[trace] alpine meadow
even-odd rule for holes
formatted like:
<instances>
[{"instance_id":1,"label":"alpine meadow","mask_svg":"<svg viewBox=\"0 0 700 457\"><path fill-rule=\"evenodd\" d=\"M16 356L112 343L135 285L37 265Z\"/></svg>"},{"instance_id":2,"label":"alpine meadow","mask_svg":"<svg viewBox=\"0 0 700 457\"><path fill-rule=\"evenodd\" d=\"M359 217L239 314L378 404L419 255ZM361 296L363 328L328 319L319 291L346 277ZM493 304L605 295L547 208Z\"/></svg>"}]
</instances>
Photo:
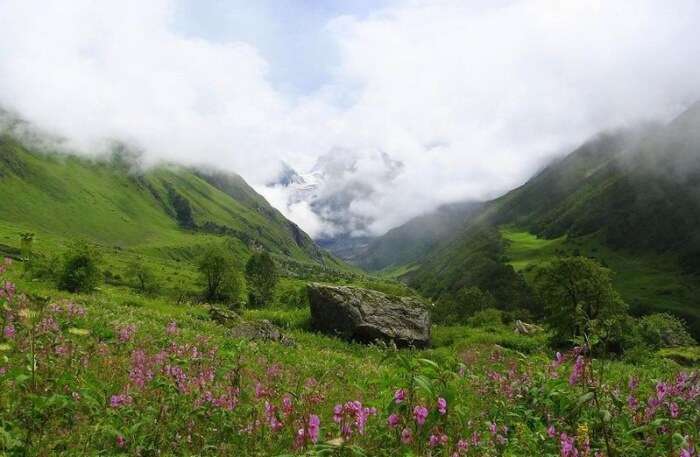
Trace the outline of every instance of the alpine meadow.
<instances>
[{"instance_id":1,"label":"alpine meadow","mask_svg":"<svg viewBox=\"0 0 700 457\"><path fill-rule=\"evenodd\" d=\"M700 5L693 1L405 0L109 1L0 0L0 456L24 456L700 457L700 58Z\"/></svg>"}]
</instances>

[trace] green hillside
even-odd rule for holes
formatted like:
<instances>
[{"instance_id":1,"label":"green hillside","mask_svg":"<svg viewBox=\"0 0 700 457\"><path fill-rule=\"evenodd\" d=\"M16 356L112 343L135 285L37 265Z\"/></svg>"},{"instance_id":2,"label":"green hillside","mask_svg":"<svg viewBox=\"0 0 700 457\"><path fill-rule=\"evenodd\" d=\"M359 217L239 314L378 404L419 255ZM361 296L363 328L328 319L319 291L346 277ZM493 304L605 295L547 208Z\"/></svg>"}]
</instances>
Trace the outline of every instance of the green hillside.
<instances>
[{"instance_id":1,"label":"green hillside","mask_svg":"<svg viewBox=\"0 0 700 457\"><path fill-rule=\"evenodd\" d=\"M439 243L449 237L462 226L470 215L477 211L479 204L475 202L461 202L442 206L431 212L418 216L378 237L369 242L355 263L365 269L372 271L391 269L398 266L410 264L418 260Z\"/></svg>"},{"instance_id":2,"label":"green hillside","mask_svg":"<svg viewBox=\"0 0 700 457\"><path fill-rule=\"evenodd\" d=\"M40 152L29 149L8 133L0 136L0 222L0 249L5 255L16 253L20 243L20 233L35 233L34 251L47 257L59 254L73 241L81 239L98 246L104 253L108 271L118 275L134 257L143 256L156 264L163 275L186 274L179 262L194 259L205 245L226 241L229 247L242 264L254 246L259 246L270 252L286 270L348 270L347 266L317 247L306 234L272 207L237 175L165 165L145 170L134 166L133 157L123 151L97 160L63 154Z\"/></svg>"},{"instance_id":3,"label":"green hillside","mask_svg":"<svg viewBox=\"0 0 700 457\"><path fill-rule=\"evenodd\" d=\"M458 231L450 241L443 243L420 261L420 266L405 276L413 286L432 297L451 296L464 287L476 286L489 291L503 308L531 303L532 297L522 282L528 283L534 268L552 258L565 255L581 255L591 257L608 266L616 273L616 286L635 313L666 310L686 318L696 334L700 334L700 305L696 297L700 296L700 123L700 104L696 104L667 126L647 126L634 130L602 134L543 170L524 185L487 204Z\"/></svg>"}]
</instances>

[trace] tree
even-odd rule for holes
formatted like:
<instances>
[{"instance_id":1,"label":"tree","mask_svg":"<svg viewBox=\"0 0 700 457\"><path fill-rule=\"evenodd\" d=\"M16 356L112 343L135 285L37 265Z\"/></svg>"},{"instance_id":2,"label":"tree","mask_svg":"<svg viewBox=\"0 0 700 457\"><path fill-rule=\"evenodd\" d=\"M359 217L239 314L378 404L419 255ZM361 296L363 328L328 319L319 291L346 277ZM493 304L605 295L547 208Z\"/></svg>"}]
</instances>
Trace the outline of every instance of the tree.
<instances>
[{"instance_id":1,"label":"tree","mask_svg":"<svg viewBox=\"0 0 700 457\"><path fill-rule=\"evenodd\" d=\"M253 254L247 263L245 272L248 288L248 302L250 307L255 308L260 308L269 305L273 300L275 287L278 281L278 277L275 264L269 253L263 251L258 253Z\"/></svg>"},{"instance_id":2,"label":"tree","mask_svg":"<svg viewBox=\"0 0 700 457\"><path fill-rule=\"evenodd\" d=\"M209 301L218 302L231 301L233 305L237 305L243 285L240 275L237 270L235 259L230 255L226 249L218 246L209 246L200 257L197 265L204 284L204 298Z\"/></svg>"},{"instance_id":3,"label":"tree","mask_svg":"<svg viewBox=\"0 0 700 457\"><path fill-rule=\"evenodd\" d=\"M558 258L537 272L534 283L536 291L545 308L545 321L553 332L553 342L558 345L564 344L581 337L595 338L609 342L618 337L622 324L626 316L627 306L612 286L612 271L602 267L594 261L583 257Z\"/></svg>"},{"instance_id":4,"label":"tree","mask_svg":"<svg viewBox=\"0 0 700 457\"><path fill-rule=\"evenodd\" d=\"M98 265L100 257L99 253L93 248L85 243L80 242L73 245L64 258L63 267L58 279L58 288L64 290L75 293L78 292L87 292L91 291L98 285L102 278Z\"/></svg>"},{"instance_id":5,"label":"tree","mask_svg":"<svg viewBox=\"0 0 700 457\"><path fill-rule=\"evenodd\" d=\"M140 292L146 294L154 294L158 289L158 285L157 280L153 271L149 266L144 263L143 259L139 258L130 263L127 273L132 279L135 285L135 288Z\"/></svg>"},{"instance_id":6,"label":"tree","mask_svg":"<svg viewBox=\"0 0 700 457\"><path fill-rule=\"evenodd\" d=\"M463 324L467 322L469 318L477 312L488 308L492 308L496 306L496 301L490 293L483 291L477 287L463 287L456 293L441 298L436 305L433 315L436 322L448 324Z\"/></svg>"}]
</instances>

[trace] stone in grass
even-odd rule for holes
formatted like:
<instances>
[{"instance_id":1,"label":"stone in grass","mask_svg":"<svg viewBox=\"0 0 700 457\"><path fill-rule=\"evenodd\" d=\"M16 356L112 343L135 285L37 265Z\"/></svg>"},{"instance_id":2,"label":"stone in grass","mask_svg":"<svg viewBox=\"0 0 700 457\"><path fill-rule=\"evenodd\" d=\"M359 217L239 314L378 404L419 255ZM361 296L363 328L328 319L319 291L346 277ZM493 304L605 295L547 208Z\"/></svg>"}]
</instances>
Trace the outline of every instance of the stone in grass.
<instances>
[{"instance_id":1,"label":"stone in grass","mask_svg":"<svg viewBox=\"0 0 700 457\"><path fill-rule=\"evenodd\" d=\"M259 321L245 321L231 328L230 335L235 338L242 339L246 339L252 341L271 341L279 343L285 346L295 346L295 341L282 333L278 327L267 320L261 320Z\"/></svg>"},{"instance_id":2,"label":"stone in grass","mask_svg":"<svg viewBox=\"0 0 700 457\"><path fill-rule=\"evenodd\" d=\"M431 318L427 306L417 298L393 296L379 292L356 287L327 285L316 283L311 283L307 286L313 327L325 333L339 336L346 339L370 343L377 341L382 341L402 346L427 347L430 343Z\"/></svg>"}]
</instances>

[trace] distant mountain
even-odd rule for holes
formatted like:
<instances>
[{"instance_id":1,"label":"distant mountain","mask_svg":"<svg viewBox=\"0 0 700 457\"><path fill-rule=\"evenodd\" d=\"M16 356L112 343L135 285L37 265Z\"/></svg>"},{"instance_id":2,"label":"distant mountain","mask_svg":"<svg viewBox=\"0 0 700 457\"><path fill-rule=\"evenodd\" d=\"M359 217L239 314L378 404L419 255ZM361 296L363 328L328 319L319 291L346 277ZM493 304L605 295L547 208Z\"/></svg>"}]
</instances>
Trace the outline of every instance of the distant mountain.
<instances>
[{"instance_id":1,"label":"distant mountain","mask_svg":"<svg viewBox=\"0 0 700 457\"><path fill-rule=\"evenodd\" d=\"M430 250L451 237L465 224L468 217L477 211L480 206L478 202L462 202L443 205L428 213L418 216L378 237L361 236L357 237L343 235L332 238L316 240L319 245L345 261L369 271L377 271L400 266L405 267L420 259L427 254Z\"/></svg>"},{"instance_id":2,"label":"distant mountain","mask_svg":"<svg viewBox=\"0 0 700 457\"><path fill-rule=\"evenodd\" d=\"M579 253L597 258L617 271L617 284L624 296L637 312L665 309L684 316L700 333L700 304L697 300L700 284L697 279L700 274L700 104L696 104L666 126L648 125L635 129L602 134L590 140L567 156L553 163L522 186L497 199L487 203L464 224L458 235L421 259L418 268L405 278L425 294L434 297L455 293L464 287L478 286L493 294L502 307L527 306L533 300L525 285L526 279L511 263L513 241L503 237L504 227L535 235L541 239L562 239L561 254Z\"/></svg>"},{"instance_id":3,"label":"distant mountain","mask_svg":"<svg viewBox=\"0 0 700 457\"><path fill-rule=\"evenodd\" d=\"M350 242L351 234L365 232L373 221L368 217L356 214L352 209L353 202L369 200L378 193L376 181L390 182L401 173L404 164L393 159L386 152L374 151L366 153L336 148L320 156L312 168L307 172L302 173L283 163L281 172L267 185L272 188L283 188L287 197L287 205L291 206L300 202L306 202L322 223L332 232L338 234L334 241L329 238L327 234L320 234L321 238L332 250L336 244L345 246ZM370 169L373 176L370 180L364 172L357 171Z\"/></svg>"},{"instance_id":4,"label":"distant mountain","mask_svg":"<svg viewBox=\"0 0 700 457\"><path fill-rule=\"evenodd\" d=\"M342 266L338 261L317 246L309 236L275 209L237 174L168 165L142 170L138 164L138 154L116 145L113 154L96 159L91 159L68 154L40 151L17 138L9 129L0 135L0 223L3 233L31 231L68 240L81 238L107 246L176 255L185 252L193 252L216 236L223 236L235 240L240 254L245 256L254 246L260 246L272 253L295 261L328 266Z\"/></svg>"}]
</instances>

